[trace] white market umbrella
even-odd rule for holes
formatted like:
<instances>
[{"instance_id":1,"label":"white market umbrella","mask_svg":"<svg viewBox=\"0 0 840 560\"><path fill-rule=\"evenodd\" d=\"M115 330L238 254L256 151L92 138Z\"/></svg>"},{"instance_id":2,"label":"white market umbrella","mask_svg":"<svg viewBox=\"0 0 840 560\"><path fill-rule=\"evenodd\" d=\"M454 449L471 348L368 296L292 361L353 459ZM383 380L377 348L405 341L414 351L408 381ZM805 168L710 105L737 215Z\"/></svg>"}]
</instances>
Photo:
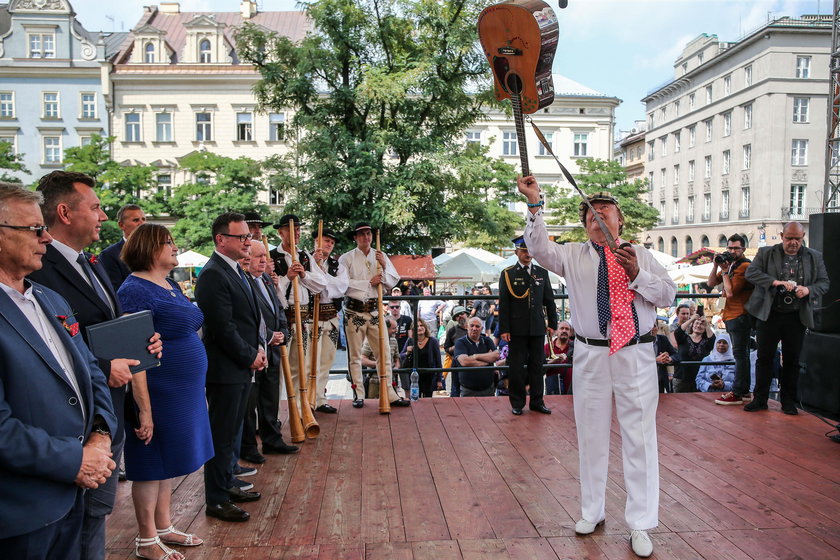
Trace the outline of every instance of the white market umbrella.
<instances>
[{"instance_id":1,"label":"white market umbrella","mask_svg":"<svg viewBox=\"0 0 840 560\"><path fill-rule=\"evenodd\" d=\"M658 262L667 270L671 270L675 265L677 258L660 251L653 249L648 249L648 251L654 258Z\"/></svg>"},{"instance_id":2,"label":"white market umbrella","mask_svg":"<svg viewBox=\"0 0 840 560\"><path fill-rule=\"evenodd\" d=\"M713 267L713 263L705 263L705 264L675 269L668 271L669 275L674 282L678 284L690 284L706 282Z\"/></svg>"},{"instance_id":3,"label":"white market umbrella","mask_svg":"<svg viewBox=\"0 0 840 560\"><path fill-rule=\"evenodd\" d=\"M438 266L448 261L452 258L453 258L453 255L449 253L442 253L433 259L433 263Z\"/></svg>"},{"instance_id":4,"label":"white market umbrella","mask_svg":"<svg viewBox=\"0 0 840 560\"><path fill-rule=\"evenodd\" d=\"M185 268L200 268L206 265L209 260L209 258L194 251L190 250L177 256L178 263L178 267Z\"/></svg>"},{"instance_id":5,"label":"white market umbrella","mask_svg":"<svg viewBox=\"0 0 840 560\"><path fill-rule=\"evenodd\" d=\"M496 265L500 275L504 269L514 265L518 262L518 258L516 254L513 254ZM555 273L550 270L548 270L549 279L552 286L556 287L560 285L565 285L565 280ZM532 262L540 266L537 260L533 258Z\"/></svg>"},{"instance_id":6,"label":"white market umbrella","mask_svg":"<svg viewBox=\"0 0 840 560\"><path fill-rule=\"evenodd\" d=\"M463 248L450 253L451 257L456 257L461 254L465 253L482 261L490 264L495 265L503 261L504 258L489 251L479 248Z\"/></svg>"},{"instance_id":7,"label":"white market umbrella","mask_svg":"<svg viewBox=\"0 0 840 560\"><path fill-rule=\"evenodd\" d=\"M496 267L478 259L467 253L462 253L437 266L438 272L438 279L452 282L453 281L460 284L467 283L490 282L498 279L499 273Z\"/></svg>"}]
</instances>

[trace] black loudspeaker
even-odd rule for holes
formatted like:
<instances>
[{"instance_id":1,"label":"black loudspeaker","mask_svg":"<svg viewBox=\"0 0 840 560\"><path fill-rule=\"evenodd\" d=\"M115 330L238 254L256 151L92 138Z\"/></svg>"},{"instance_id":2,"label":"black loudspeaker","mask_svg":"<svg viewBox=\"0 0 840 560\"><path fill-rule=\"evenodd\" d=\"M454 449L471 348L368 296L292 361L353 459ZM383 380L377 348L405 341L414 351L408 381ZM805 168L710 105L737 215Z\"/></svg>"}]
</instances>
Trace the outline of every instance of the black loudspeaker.
<instances>
[{"instance_id":1,"label":"black loudspeaker","mask_svg":"<svg viewBox=\"0 0 840 560\"><path fill-rule=\"evenodd\" d=\"M800 355L800 374L798 391L802 404L835 415L840 414L840 363L837 359L837 350L840 346L840 334L832 334L809 331L805 336L802 351Z\"/></svg>"},{"instance_id":2,"label":"black loudspeaker","mask_svg":"<svg viewBox=\"0 0 840 560\"><path fill-rule=\"evenodd\" d=\"M828 291L815 306L814 317L816 331L826 333L840 333L840 302L835 303L840 297L840 213L825 213L810 215L809 246L822 253L831 284Z\"/></svg>"}]
</instances>

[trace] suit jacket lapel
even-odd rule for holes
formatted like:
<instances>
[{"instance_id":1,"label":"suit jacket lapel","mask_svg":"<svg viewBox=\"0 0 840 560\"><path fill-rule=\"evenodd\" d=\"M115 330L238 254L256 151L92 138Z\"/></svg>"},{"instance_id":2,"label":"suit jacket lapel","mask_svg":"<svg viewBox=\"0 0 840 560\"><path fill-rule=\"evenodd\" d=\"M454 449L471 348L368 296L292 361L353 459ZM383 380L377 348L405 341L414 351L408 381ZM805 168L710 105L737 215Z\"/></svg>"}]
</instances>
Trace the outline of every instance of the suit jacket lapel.
<instances>
[{"instance_id":1,"label":"suit jacket lapel","mask_svg":"<svg viewBox=\"0 0 840 560\"><path fill-rule=\"evenodd\" d=\"M48 260L53 266L56 272L66 280L70 286L74 287L87 298L97 307L110 316L113 312L100 298L89 284L87 279L82 276L64 257L58 250L48 245L46 253L43 258Z\"/></svg>"},{"instance_id":2,"label":"suit jacket lapel","mask_svg":"<svg viewBox=\"0 0 840 560\"><path fill-rule=\"evenodd\" d=\"M107 272L97 258L95 263L91 263L91 267L106 293L114 304L114 313L116 318L122 314L117 297ZM85 253L88 258L92 257L92 254Z\"/></svg>"},{"instance_id":3,"label":"suit jacket lapel","mask_svg":"<svg viewBox=\"0 0 840 560\"><path fill-rule=\"evenodd\" d=\"M259 310L253 293L249 294L247 289L238 273L226 262L214 252L213 257L217 263L225 272L229 277L229 278L238 288L248 302L252 310L257 317L259 316Z\"/></svg>"}]
</instances>

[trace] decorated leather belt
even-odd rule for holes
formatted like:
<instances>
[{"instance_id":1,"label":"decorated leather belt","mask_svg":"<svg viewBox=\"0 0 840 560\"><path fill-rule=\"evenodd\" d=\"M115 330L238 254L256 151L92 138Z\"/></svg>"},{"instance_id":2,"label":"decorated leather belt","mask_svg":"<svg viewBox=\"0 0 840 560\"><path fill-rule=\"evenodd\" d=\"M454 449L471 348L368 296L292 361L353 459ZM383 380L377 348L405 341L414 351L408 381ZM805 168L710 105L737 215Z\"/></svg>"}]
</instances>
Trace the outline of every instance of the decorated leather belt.
<instances>
[{"instance_id":1,"label":"decorated leather belt","mask_svg":"<svg viewBox=\"0 0 840 560\"><path fill-rule=\"evenodd\" d=\"M319 321L329 321L338 316L338 311L335 305L331 303L327 304L319 304Z\"/></svg>"},{"instance_id":2,"label":"decorated leather belt","mask_svg":"<svg viewBox=\"0 0 840 560\"><path fill-rule=\"evenodd\" d=\"M350 310L360 313L372 313L377 311L378 299L370 299L363 301L347 297L345 300L345 306Z\"/></svg>"},{"instance_id":3,"label":"decorated leather belt","mask_svg":"<svg viewBox=\"0 0 840 560\"><path fill-rule=\"evenodd\" d=\"M311 319L310 306L302 306L300 312L302 321L306 321ZM287 318L287 320L290 324L294 323L295 319L295 313L294 308L295 307L291 306L284 310Z\"/></svg>"},{"instance_id":4,"label":"decorated leather belt","mask_svg":"<svg viewBox=\"0 0 840 560\"><path fill-rule=\"evenodd\" d=\"M587 338L577 334L574 335L576 339L586 344L593 346L610 347L610 339L599 339ZM654 342L655 336L649 333L639 337L638 339L629 341L625 346L630 346L639 343L649 343Z\"/></svg>"}]
</instances>

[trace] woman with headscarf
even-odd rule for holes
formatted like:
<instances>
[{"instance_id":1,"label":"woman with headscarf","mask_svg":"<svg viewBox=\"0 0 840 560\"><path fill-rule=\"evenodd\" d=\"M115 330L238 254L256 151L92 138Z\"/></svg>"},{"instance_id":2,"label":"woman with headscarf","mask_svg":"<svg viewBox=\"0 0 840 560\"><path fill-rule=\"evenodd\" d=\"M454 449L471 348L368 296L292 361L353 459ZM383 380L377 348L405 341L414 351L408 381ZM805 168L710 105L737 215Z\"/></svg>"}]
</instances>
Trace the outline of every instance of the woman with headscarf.
<instances>
[{"instance_id":1,"label":"woman with headscarf","mask_svg":"<svg viewBox=\"0 0 840 560\"><path fill-rule=\"evenodd\" d=\"M727 365L701 365L696 380L697 389L702 392L720 391L724 392L731 391L734 380L735 368L730 336L724 332L717 335L713 349L709 355L703 358L702 362L733 362Z\"/></svg>"}]
</instances>

